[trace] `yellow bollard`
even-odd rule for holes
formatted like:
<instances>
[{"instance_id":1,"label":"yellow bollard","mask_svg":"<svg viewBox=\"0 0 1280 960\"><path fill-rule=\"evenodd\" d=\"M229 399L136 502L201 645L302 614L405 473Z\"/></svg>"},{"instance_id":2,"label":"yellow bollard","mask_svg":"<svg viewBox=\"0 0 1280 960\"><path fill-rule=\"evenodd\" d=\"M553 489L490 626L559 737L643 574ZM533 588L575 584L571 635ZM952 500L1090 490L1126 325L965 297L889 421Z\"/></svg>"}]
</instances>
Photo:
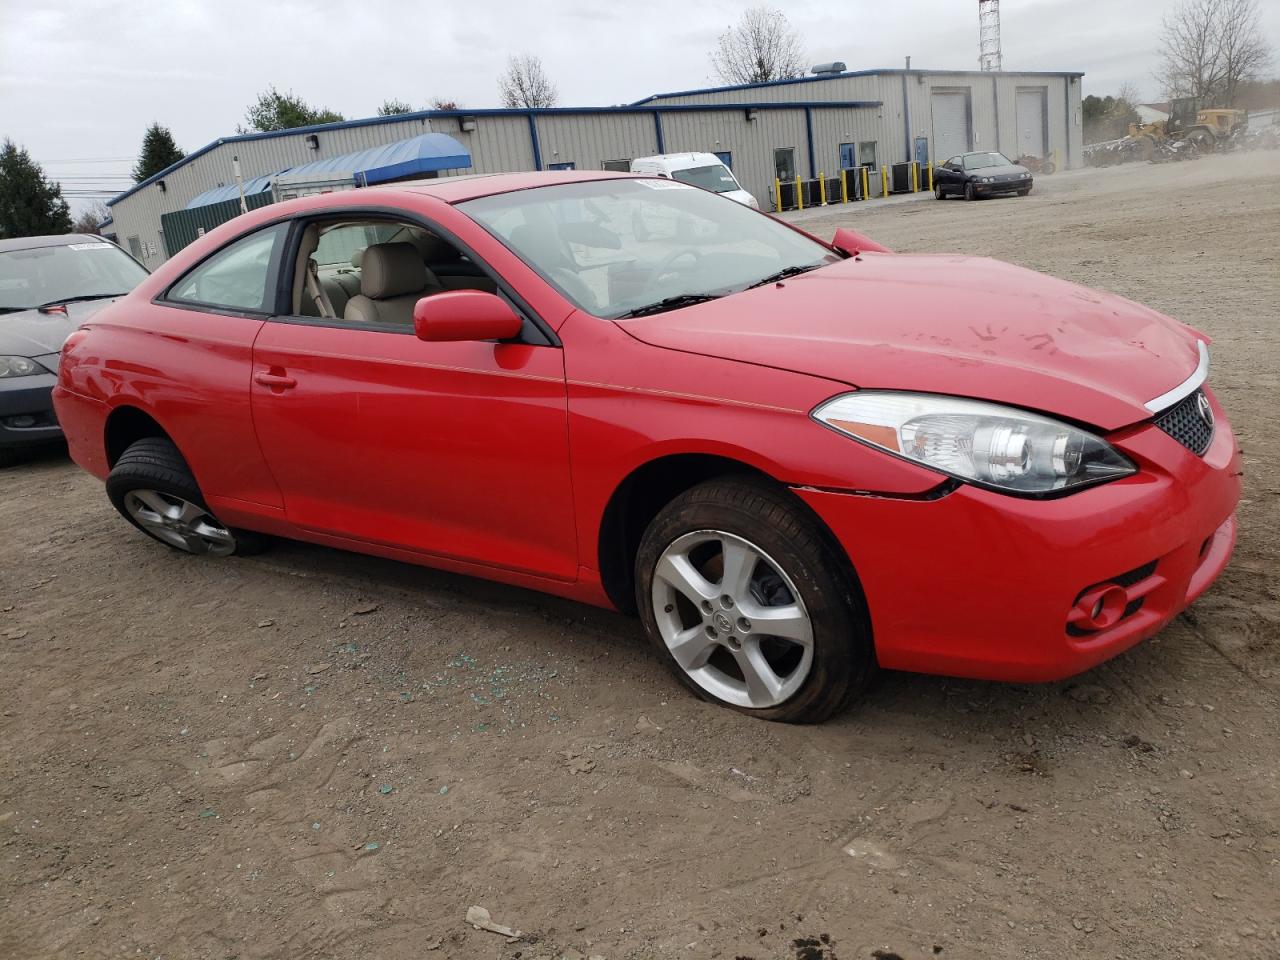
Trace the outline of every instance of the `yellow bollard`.
<instances>
[{"instance_id":1,"label":"yellow bollard","mask_svg":"<svg viewBox=\"0 0 1280 960\"><path fill-rule=\"evenodd\" d=\"M862 199L865 200L869 199L869 174L867 166L863 166L861 169L862 195Z\"/></svg>"},{"instance_id":2,"label":"yellow bollard","mask_svg":"<svg viewBox=\"0 0 1280 960\"><path fill-rule=\"evenodd\" d=\"M798 174L795 179L795 184L797 207L798 210L803 210L803 200L801 180Z\"/></svg>"},{"instance_id":3,"label":"yellow bollard","mask_svg":"<svg viewBox=\"0 0 1280 960\"><path fill-rule=\"evenodd\" d=\"M887 168L882 166L880 169L881 171L881 182L882 192L881 196L883 197L887 196L889 192L888 181L888 172Z\"/></svg>"},{"instance_id":4,"label":"yellow bollard","mask_svg":"<svg viewBox=\"0 0 1280 960\"><path fill-rule=\"evenodd\" d=\"M820 205L827 205L826 192L826 185L825 172L820 170L819 177L819 187Z\"/></svg>"},{"instance_id":5,"label":"yellow bollard","mask_svg":"<svg viewBox=\"0 0 1280 960\"><path fill-rule=\"evenodd\" d=\"M930 193L934 190L933 179L933 166L931 162L927 167L928 179L928 189Z\"/></svg>"},{"instance_id":6,"label":"yellow bollard","mask_svg":"<svg viewBox=\"0 0 1280 960\"><path fill-rule=\"evenodd\" d=\"M841 174L841 203L846 204L848 203L848 198L847 169L842 169Z\"/></svg>"},{"instance_id":7,"label":"yellow bollard","mask_svg":"<svg viewBox=\"0 0 1280 960\"><path fill-rule=\"evenodd\" d=\"M780 190L780 180L775 177L775 189L774 193L775 197L775 204L776 212L782 212L783 208Z\"/></svg>"},{"instance_id":8,"label":"yellow bollard","mask_svg":"<svg viewBox=\"0 0 1280 960\"><path fill-rule=\"evenodd\" d=\"M915 161L912 161L912 192L919 192L919 163Z\"/></svg>"}]
</instances>

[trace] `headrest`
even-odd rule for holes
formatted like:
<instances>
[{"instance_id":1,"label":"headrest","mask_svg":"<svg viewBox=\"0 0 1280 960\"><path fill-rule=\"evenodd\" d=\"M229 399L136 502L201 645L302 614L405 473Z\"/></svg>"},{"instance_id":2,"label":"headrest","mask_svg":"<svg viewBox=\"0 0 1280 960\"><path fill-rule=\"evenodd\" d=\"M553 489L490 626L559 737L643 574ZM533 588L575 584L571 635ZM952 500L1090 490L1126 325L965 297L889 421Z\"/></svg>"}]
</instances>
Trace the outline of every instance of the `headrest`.
<instances>
[{"instance_id":1,"label":"headrest","mask_svg":"<svg viewBox=\"0 0 1280 960\"><path fill-rule=\"evenodd\" d=\"M374 299L382 299L420 292L428 285L428 272L421 255L411 243L398 242L369 245L366 249L362 259L361 294Z\"/></svg>"},{"instance_id":2,"label":"headrest","mask_svg":"<svg viewBox=\"0 0 1280 960\"><path fill-rule=\"evenodd\" d=\"M361 267L364 255L364 249L359 249L352 254L350 262L353 267L357 269Z\"/></svg>"}]
</instances>

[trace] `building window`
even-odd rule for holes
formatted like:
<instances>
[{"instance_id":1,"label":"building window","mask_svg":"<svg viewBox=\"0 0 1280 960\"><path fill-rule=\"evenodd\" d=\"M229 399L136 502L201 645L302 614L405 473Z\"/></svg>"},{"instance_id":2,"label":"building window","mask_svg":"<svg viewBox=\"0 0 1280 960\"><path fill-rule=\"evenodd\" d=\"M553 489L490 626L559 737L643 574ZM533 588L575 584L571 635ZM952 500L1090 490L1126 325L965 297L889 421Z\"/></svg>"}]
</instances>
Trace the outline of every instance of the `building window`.
<instances>
[{"instance_id":1,"label":"building window","mask_svg":"<svg viewBox=\"0 0 1280 960\"><path fill-rule=\"evenodd\" d=\"M839 153L840 169L851 169L857 167L856 151L856 147L854 143L841 143L839 146Z\"/></svg>"},{"instance_id":2,"label":"building window","mask_svg":"<svg viewBox=\"0 0 1280 960\"><path fill-rule=\"evenodd\" d=\"M729 151L718 151L713 153L725 166L732 171L732 153Z\"/></svg>"},{"instance_id":3,"label":"building window","mask_svg":"<svg viewBox=\"0 0 1280 960\"><path fill-rule=\"evenodd\" d=\"M127 240L128 247L131 254L134 258L139 260L144 259L144 253L139 236L129 236Z\"/></svg>"},{"instance_id":4,"label":"building window","mask_svg":"<svg viewBox=\"0 0 1280 960\"><path fill-rule=\"evenodd\" d=\"M630 172L630 167L631 161L628 159L620 159L616 160L606 160L601 162L601 169L606 171L623 172Z\"/></svg>"},{"instance_id":5,"label":"building window","mask_svg":"<svg viewBox=\"0 0 1280 960\"><path fill-rule=\"evenodd\" d=\"M877 141L865 141L858 144L857 159L859 166L868 167L873 169L877 167Z\"/></svg>"},{"instance_id":6,"label":"building window","mask_svg":"<svg viewBox=\"0 0 1280 960\"><path fill-rule=\"evenodd\" d=\"M792 181L796 178L795 165L795 153L794 148L778 148L774 150L775 160L775 177L782 181Z\"/></svg>"},{"instance_id":7,"label":"building window","mask_svg":"<svg viewBox=\"0 0 1280 960\"><path fill-rule=\"evenodd\" d=\"M549 164L549 169L554 171L559 170L576 170L576 163L572 161L566 162L558 162Z\"/></svg>"}]
</instances>

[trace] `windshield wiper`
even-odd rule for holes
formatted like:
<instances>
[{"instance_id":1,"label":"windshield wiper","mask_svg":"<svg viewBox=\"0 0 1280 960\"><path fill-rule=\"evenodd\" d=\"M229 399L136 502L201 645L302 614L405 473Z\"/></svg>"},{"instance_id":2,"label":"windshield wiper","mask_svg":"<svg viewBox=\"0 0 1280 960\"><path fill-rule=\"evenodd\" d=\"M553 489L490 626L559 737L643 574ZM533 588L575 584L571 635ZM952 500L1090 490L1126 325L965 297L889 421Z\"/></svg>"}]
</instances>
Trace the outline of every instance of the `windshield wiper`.
<instances>
[{"instance_id":1,"label":"windshield wiper","mask_svg":"<svg viewBox=\"0 0 1280 960\"><path fill-rule=\"evenodd\" d=\"M41 309L76 302L88 301L118 297L125 295L125 292L99 293L60 298L43 303L26 309Z\"/></svg>"},{"instance_id":2,"label":"windshield wiper","mask_svg":"<svg viewBox=\"0 0 1280 960\"><path fill-rule=\"evenodd\" d=\"M620 315L615 319L631 318L645 316L721 298L723 294L700 293L702 294L683 294L665 298L658 302L634 308Z\"/></svg>"},{"instance_id":3,"label":"windshield wiper","mask_svg":"<svg viewBox=\"0 0 1280 960\"><path fill-rule=\"evenodd\" d=\"M812 264L787 267L748 285L743 289L751 289L778 282L785 279L817 269L824 264Z\"/></svg>"}]
</instances>

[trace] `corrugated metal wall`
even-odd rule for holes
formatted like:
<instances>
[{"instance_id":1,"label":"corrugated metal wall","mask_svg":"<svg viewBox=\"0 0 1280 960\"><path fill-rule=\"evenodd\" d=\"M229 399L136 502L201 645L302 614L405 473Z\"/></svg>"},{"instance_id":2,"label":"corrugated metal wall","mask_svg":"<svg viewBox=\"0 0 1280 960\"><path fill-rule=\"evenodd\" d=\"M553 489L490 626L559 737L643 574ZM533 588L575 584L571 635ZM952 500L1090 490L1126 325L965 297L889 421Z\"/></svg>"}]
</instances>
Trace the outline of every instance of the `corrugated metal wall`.
<instances>
[{"instance_id":1,"label":"corrugated metal wall","mask_svg":"<svg viewBox=\"0 0 1280 960\"><path fill-rule=\"evenodd\" d=\"M1081 162L1080 81L1066 74L893 71L763 87L668 96L644 105L656 109L675 104L796 103L795 110L761 110L749 121L744 110L729 107L723 111L663 113L661 121L666 151L731 152L735 174L767 206L774 177L774 150L793 148L796 172L806 179L812 171L838 175L840 143L876 142L878 162L887 164L912 158L914 139L929 138L931 160L939 161L932 148L931 91L936 87L968 89L970 95L973 149L998 149L1016 156L1016 94L1018 87L1045 87L1049 152L1064 169ZM310 149L304 133L219 144L164 178L165 190L152 183L111 207L116 234L125 245L132 236L157 249L145 262L153 268L166 258L160 216L185 208L187 201L211 187L233 183L232 156L239 156L244 179L436 130L454 136L472 153L473 166L469 172L482 173L535 169L536 163L527 115L477 115L473 131L463 131L457 116L378 121L316 131L319 149ZM543 113L536 118L542 166L573 161L579 169L599 169L602 161L627 159L659 152L653 112ZM858 109L812 108L813 162L811 167L803 101L881 101L882 107Z\"/></svg>"}]
</instances>

